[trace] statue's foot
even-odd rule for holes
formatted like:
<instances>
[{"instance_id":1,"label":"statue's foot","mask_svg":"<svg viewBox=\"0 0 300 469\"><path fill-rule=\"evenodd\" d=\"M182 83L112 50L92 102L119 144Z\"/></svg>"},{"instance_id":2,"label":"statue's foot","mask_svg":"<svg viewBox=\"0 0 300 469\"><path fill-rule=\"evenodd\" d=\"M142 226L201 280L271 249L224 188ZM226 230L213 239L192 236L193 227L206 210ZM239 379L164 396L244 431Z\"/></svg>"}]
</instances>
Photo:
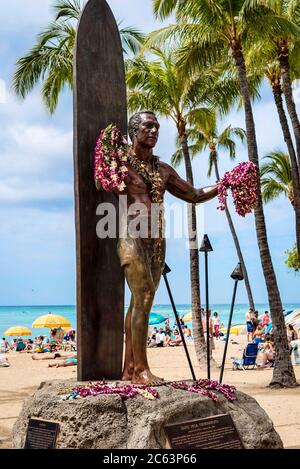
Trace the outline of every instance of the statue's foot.
<instances>
[{"instance_id":1,"label":"statue's foot","mask_svg":"<svg viewBox=\"0 0 300 469\"><path fill-rule=\"evenodd\" d=\"M124 368L121 380L124 381L131 381L133 377L134 367L135 366L131 365L125 368Z\"/></svg>"},{"instance_id":2,"label":"statue's foot","mask_svg":"<svg viewBox=\"0 0 300 469\"><path fill-rule=\"evenodd\" d=\"M151 386L158 386L164 384L165 382L163 378L160 378L152 374L149 369L145 369L145 370L137 372L138 371L134 371L132 378L132 384L139 384Z\"/></svg>"}]
</instances>

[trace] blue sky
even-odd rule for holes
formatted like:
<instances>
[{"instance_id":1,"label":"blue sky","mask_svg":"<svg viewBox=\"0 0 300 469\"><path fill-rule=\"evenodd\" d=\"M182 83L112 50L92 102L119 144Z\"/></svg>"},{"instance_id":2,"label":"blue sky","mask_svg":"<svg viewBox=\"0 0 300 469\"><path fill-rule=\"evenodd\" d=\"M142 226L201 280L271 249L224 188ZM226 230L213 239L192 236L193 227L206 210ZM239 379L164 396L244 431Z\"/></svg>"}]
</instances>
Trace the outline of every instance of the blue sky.
<instances>
[{"instance_id":1,"label":"blue sky","mask_svg":"<svg viewBox=\"0 0 300 469\"><path fill-rule=\"evenodd\" d=\"M18 101L9 91L15 61L34 44L35 36L50 21L52 0L11 0L1 5L0 52L0 193L0 305L45 304L75 304L75 245L72 154L72 100L70 92L64 92L55 115L51 118L43 107L38 88L23 102ZM199 236L202 237L204 232L208 234L214 249L210 256L210 301L214 303L227 303L231 301L232 281L229 277L238 260L224 214L216 210L217 204L215 199L205 205L200 214ZM294 222L292 208L287 200L281 198L265 207L265 213L271 251L283 302L299 302L298 289L299 279L289 272L283 261L285 257L284 251L292 246L294 241ZM248 215L245 219L233 214L234 219L247 265L256 303L268 302L257 246L253 215ZM254 108L260 156L277 148L285 150L284 144L271 94L265 85L262 90L262 100ZM172 269L169 279L177 303L190 303L189 270L189 258L185 239L168 241L167 261ZM117 20L123 20L123 26L134 25L147 32L161 26L153 17L151 0L108 0ZM169 162L175 143L175 130L171 122L162 119L160 137L156 152L164 161ZM207 155L201 154L193 163L196 187L215 182L207 180ZM230 124L244 127L243 113L233 111L219 127ZM156 304L169 302L162 282L155 300ZM221 154L220 170L223 172L233 167L226 154ZM242 284L238 290L237 303L247 303L246 291ZM246 148L238 146L238 162L247 160ZM201 265L201 289L204 296L203 265ZM167 194L166 201L172 202L172 197ZM179 172L184 175L183 167Z\"/></svg>"}]
</instances>

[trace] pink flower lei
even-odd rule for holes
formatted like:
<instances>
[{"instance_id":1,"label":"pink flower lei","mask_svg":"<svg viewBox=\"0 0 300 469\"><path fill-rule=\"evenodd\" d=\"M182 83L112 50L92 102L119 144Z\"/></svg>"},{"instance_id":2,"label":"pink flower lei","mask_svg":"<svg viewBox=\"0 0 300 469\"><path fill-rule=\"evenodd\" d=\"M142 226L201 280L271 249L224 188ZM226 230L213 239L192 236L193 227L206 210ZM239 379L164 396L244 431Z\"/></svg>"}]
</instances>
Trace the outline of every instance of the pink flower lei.
<instances>
[{"instance_id":1,"label":"pink flower lei","mask_svg":"<svg viewBox=\"0 0 300 469\"><path fill-rule=\"evenodd\" d=\"M118 128L115 125L111 124L101 131L96 143L94 165L94 177L96 182L100 182L101 187L107 192L111 192L115 189L121 191L125 189L126 185L124 181L128 174L127 165L127 141L123 136Z\"/></svg>"},{"instance_id":2,"label":"pink flower lei","mask_svg":"<svg viewBox=\"0 0 300 469\"><path fill-rule=\"evenodd\" d=\"M159 398L159 394L156 388L151 387L144 385L135 385L129 384L117 385L107 384L103 382L99 382L95 383L90 383L87 385L79 385L74 388L69 395L66 396L66 400L72 400L82 396L82 398L92 396L112 394L116 394L120 396L122 400L133 398L138 395L141 395L146 398L151 399L155 399ZM217 395L214 391L221 393L229 402L233 402L236 397L235 393L236 389L233 385L221 384L217 381L205 379L200 379L191 383L182 381L183 382L169 382L170 386L176 389L179 389L206 396L215 401L218 399Z\"/></svg>"},{"instance_id":3,"label":"pink flower lei","mask_svg":"<svg viewBox=\"0 0 300 469\"><path fill-rule=\"evenodd\" d=\"M228 193L228 189L231 189L236 212L243 217L252 210L256 208L257 204L258 178L257 166L251 162L244 162L241 163L231 171L224 174L223 178L220 179L218 183L218 199L220 204L218 209L225 210Z\"/></svg>"}]
</instances>

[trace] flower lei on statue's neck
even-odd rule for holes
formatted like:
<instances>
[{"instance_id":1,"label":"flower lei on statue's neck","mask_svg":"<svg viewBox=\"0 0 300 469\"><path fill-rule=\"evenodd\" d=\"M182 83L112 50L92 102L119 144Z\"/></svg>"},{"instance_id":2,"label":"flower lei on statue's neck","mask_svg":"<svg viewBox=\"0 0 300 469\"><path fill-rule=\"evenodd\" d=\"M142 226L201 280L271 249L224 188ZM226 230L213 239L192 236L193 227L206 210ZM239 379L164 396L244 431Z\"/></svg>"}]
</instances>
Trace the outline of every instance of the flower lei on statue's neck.
<instances>
[{"instance_id":1,"label":"flower lei on statue's neck","mask_svg":"<svg viewBox=\"0 0 300 469\"><path fill-rule=\"evenodd\" d=\"M101 131L96 143L94 163L94 176L97 187L101 187L105 192L110 192L114 190L122 191L125 189L126 185L124 181L128 174L127 165L127 141L116 126L111 124Z\"/></svg>"},{"instance_id":2,"label":"flower lei on statue's neck","mask_svg":"<svg viewBox=\"0 0 300 469\"><path fill-rule=\"evenodd\" d=\"M162 260L163 230L163 223L162 204L163 200L162 181L159 170L159 158L153 155L152 165L152 169L135 155L131 147L120 131L114 124L111 124L101 131L96 144L94 166L94 176L97 188L109 192L116 190L121 193L126 187L125 179L128 175L128 164L142 177L149 189L151 197L151 202L158 205L157 228L157 234L155 235L154 256L158 261Z\"/></svg>"},{"instance_id":3,"label":"flower lei on statue's neck","mask_svg":"<svg viewBox=\"0 0 300 469\"><path fill-rule=\"evenodd\" d=\"M149 187L150 185L151 201L154 203L162 203L163 199L161 189L162 182L159 170L159 159L157 156L153 156L152 165L152 170L150 170L146 163L138 158L137 157L133 150L130 146L127 155L127 160L132 167L144 180Z\"/></svg>"},{"instance_id":4,"label":"flower lei on statue's neck","mask_svg":"<svg viewBox=\"0 0 300 469\"><path fill-rule=\"evenodd\" d=\"M128 162L143 179L150 189L151 199L152 203L163 203L163 198L161 188L162 182L159 170L159 158L153 155L152 170L141 160L135 154L132 148L120 131L114 124L111 124L104 129L102 129L98 138L95 149L94 172L94 177L97 184L105 191L110 192L116 189L121 192L126 188L125 179L128 174Z\"/></svg>"},{"instance_id":5,"label":"flower lei on statue's neck","mask_svg":"<svg viewBox=\"0 0 300 469\"><path fill-rule=\"evenodd\" d=\"M157 233L157 238L155 238L154 249L154 257L156 261L161 262L162 260L163 231L163 216L162 209L163 197L161 188L162 184L162 181L159 170L159 158L153 154L152 165L152 169L149 169L148 165L143 161L136 157L132 147L130 147L127 156L127 161L131 166L143 179L149 187L151 198L151 202L154 204L158 204L158 212L151 213L152 217L156 217Z\"/></svg>"}]
</instances>

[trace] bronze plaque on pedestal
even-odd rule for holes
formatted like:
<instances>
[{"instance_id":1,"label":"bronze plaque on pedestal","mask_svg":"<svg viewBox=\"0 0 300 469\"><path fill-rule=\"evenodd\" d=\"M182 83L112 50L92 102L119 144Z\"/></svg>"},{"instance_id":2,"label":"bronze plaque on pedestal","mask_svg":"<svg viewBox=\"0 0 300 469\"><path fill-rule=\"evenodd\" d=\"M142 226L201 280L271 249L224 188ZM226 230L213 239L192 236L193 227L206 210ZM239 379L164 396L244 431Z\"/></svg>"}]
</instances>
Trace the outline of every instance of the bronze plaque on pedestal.
<instances>
[{"instance_id":1,"label":"bronze plaque on pedestal","mask_svg":"<svg viewBox=\"0 0 300 469\"><path fill-rule=\"evenodd\" d=\"M164 429L171 449L243 449L244 446L230 414L223 414L206 418L192 420L166 425Z\"/></svg>"},{"instance_id":2,"label":"bronze plaque on pedestal","mask_svg":"<svg viewBox=\"0 0 300 469\"><path fill-rule=\"evenodd\" d=\"M54 449L56 446L56 442L59 429L59 424L55 422L47 421L36 419L30 419L29 421L24 449Z\"/></svg>"}]
</instances>

